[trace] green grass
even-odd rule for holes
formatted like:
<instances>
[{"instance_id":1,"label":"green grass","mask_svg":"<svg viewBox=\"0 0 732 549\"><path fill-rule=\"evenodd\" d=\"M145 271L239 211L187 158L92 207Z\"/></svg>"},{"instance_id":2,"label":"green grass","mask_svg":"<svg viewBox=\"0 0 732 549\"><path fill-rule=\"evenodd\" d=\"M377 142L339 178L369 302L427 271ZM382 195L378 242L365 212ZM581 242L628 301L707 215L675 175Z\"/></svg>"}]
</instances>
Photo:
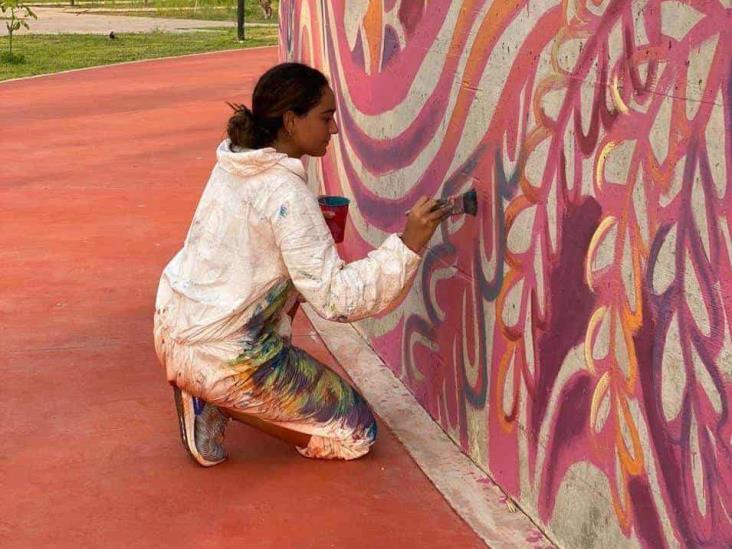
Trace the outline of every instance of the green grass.
<instances>
[{"instance_id":1,"label":"green grass","mask_svg":"<svg viewBox=\"0 0 732 549\"><path fill-rule=\"evenodd\" d=\"M13 49L14 56L23 56L25 61L9 63L5 56L0 56L0 80L57 72L66 70L121 62L172 56L203 52L277 44L278 32L276 28L247 28L245 42L241 44L236 40L236 29L231 29L177 33L156 32L148 33L118 34L114 41L105 36L64 34L56 35L22 35L14 38ZM8 52L8 37L0 37L0 52Z\"/></svg>"},{"instance_id":2,"label":"green grass","mask_svg":"<svg viewBox=\"0 0 732 549\"><path fill-rule=\"evenodd\" d=\"M150 0L146 3L142 0L81 0L75 2L74 8L102 10L94 13L156 17L185 18L211 20L236 20L237 8L237 0ZM263 23L276 24L278 20L278 12L279 4L277 0L272 0L273 16L270 20L264 18L258 0L245 0L245 22L250 23ZM59 2L59 0L31 0L30 6L62 6L70 9L70 2Z\"/></svg>"}]
</instances>

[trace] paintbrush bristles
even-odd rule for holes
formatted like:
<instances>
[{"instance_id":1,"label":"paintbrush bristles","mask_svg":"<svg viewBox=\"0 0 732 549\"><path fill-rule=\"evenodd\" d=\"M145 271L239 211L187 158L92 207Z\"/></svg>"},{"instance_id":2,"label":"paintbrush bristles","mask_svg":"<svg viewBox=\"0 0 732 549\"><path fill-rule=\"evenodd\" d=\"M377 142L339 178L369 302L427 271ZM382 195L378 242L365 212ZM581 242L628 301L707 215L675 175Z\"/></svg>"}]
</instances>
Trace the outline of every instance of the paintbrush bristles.
<instances>
[{"instance_id":1,"label":"paintbrush bristles","mask_svg":"<svg viewBox=\"0 0 732 549\"><path fill-rule=\"evenodd\" d=\"M463 194L463 207L464 213L469 215L476 216L478 208L477 193L475 189L472 189Z\"/></svg>"},{"instance_id":2,"label":"paintbrush bristles","mask_svg":"<svg viewBox=\"0 0 732 549\"><path fill-rule=\"evenodd\" d=\"M478 208L478 193L474 188L464 193L436 200L436 205L430 210L433 211L449 206L449 216L468 214L466 215L476 216ZM411 210L407 210L404 214L408 215Z\"/></svg>"},{"instance_id":3,"label":"paintbrush bristles","mask_svg":"<svg viewBox=\"0 0 732 549\"><path fill-rule=\"evenodd\" d=\"M478 205L477 202L477 193L475 189L472 189L460 195L454 195L445 199L439 199L435 209L443 207L447 205L451 206L449 216L467 214L473 216L477 214Z\"/></svg>"}]
</instances>

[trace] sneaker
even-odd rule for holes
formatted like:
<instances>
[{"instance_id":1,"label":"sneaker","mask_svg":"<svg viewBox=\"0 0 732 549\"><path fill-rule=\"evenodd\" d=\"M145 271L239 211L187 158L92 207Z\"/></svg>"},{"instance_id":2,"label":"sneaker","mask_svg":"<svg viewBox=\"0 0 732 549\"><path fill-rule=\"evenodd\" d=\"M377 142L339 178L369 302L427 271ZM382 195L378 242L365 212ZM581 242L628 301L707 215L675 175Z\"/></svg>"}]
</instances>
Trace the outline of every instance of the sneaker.
<instances>
[{"instance_id":1,"label":"sneaker","mask_svg":"<svg viewBox=\"0 0 732 549\"><path fill-rule=\"evenodd\" d=\"M224 432L229 418L222 413L217 407L206 403L202 400L193 396L177 387L173 387L174 395L182 442L186 450L200 465L208 467L221 463L228 457L223 446Z\"/></svg>"}]
</instances>

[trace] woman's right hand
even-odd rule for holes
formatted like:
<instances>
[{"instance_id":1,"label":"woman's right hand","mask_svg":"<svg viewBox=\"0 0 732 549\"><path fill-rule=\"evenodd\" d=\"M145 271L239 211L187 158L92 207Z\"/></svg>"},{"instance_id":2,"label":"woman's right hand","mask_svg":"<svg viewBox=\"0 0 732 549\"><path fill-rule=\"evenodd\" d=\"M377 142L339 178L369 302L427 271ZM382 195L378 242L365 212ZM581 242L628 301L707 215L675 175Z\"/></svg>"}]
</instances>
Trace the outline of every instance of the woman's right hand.
<instances>
[{"instance_id":1,"label":"woman's right hand","mask_svg":"<svg viewBox=\"0 0 732 549\"><path fill-rule=\"evenodd\" d=\"M436 200L426 197L421 197L414 206L410 209L407 220L406 225L401 237L402 241L415 253L419 253L424 247L428 243L440 222L448 216L451 206L449 205L431 211L437 204Z\"/></svg>"}]
</instances>

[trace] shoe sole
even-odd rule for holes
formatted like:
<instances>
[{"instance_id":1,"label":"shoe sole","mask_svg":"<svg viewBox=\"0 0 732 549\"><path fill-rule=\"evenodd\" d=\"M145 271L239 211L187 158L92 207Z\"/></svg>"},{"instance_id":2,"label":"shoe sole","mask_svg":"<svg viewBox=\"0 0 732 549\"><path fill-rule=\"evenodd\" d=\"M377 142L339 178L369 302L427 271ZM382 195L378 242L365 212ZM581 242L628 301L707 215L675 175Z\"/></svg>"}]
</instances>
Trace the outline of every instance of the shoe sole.
<instances>
[{"instance_id":1,"label":"shoe sole","mask_svg":"<svg viewBox=\"0 0 732 549\"><path fill-rule=\"evenodd\" d=\"M181 439L184 447L190 456L200 465L206 467L210 467L223 462L226 458L216 461L209 461L202 456L196 447L195 442L195 413L193 396L177 387L173 387L174 397L179 423Z\"/></svg>"}]
</instances>

